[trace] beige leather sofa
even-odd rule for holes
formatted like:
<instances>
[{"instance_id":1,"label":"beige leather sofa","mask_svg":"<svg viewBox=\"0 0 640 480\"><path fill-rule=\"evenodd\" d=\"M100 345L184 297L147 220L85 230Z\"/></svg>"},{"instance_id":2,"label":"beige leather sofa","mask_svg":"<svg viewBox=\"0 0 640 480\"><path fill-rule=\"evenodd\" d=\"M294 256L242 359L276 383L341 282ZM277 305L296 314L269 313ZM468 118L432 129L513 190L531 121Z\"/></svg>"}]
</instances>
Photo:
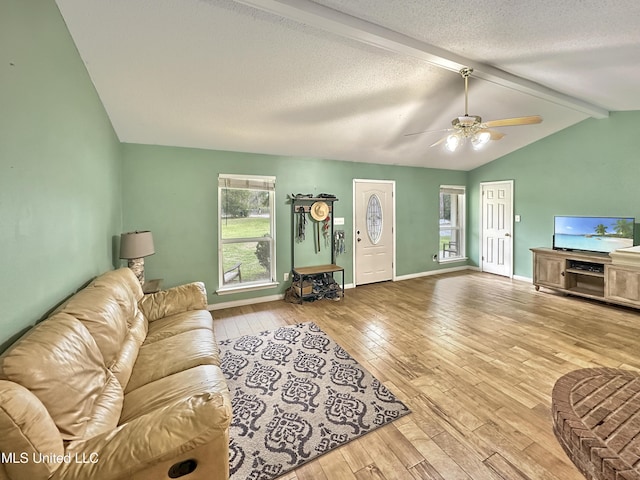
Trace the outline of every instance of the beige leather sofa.
<instances>
[{"instance_id":1,"label":"beige leather sofa","mask_svg":"<svg viewBox=\"0 0 640 480\"><path fill-rule=\"evenodd\" d=\"M206 294L203 283L188 284L145 296L136 278L127 267L101 275L69 299L50 316L32 328L0 356L0 479L23 480L55 479L96 480L227 479L229 475L229 430L231 407L229 392L220 367L219 351L214 337L212 317L206 309Z\"/></svg>"}]
</instances>

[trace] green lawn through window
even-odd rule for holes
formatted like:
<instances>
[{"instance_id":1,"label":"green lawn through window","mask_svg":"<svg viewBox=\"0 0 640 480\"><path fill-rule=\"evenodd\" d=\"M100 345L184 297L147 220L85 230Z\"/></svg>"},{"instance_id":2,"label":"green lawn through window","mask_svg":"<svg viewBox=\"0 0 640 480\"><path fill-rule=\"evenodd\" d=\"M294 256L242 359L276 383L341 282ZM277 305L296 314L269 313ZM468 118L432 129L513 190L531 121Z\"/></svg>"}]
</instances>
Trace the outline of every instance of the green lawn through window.
<instances>
[{"instance_id":1,"label":"green lawn through window","mask_svg":"<svg viewBox=\"0 0 640 480\"><path fill-rule=\"evenodd\" d=\"M247 242L228 244L223 245L223 262L224 272L241 262L241 267L242 283L263 280L269 280L269 274L271 273L260 264L256 255L257 242ZM222 239L231 239L254 238L261 237L270 232L270 218L261 216L254 217L232 218L221 219Z\"/></svg>"}]
</instances>

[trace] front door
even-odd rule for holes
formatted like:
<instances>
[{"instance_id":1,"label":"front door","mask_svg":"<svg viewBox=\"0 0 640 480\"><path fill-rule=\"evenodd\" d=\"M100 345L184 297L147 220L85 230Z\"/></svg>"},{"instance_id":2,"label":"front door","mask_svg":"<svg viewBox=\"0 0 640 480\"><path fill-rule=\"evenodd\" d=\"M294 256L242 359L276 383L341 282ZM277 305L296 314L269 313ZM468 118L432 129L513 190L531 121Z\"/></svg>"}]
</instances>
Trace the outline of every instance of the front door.
<instances>
[{"instance_id":1,"label":"front door","mask_svg":"<svg viewBox=\"0 0 640 480\"><path fill-rule=\"evenodd\" d=\"M481 183L482 203L482 271L510 277L513 275L513 261L512 257L513 243L512 231L513 181Z\"/></svg>"},{"instance_id":2,"label":"front door","mask_svg":"<svg viewBox=\"0 0 640 480\"><path fill-rule=\"evenodd\" d=\"M354 261L355 269L354 276L356 285L360 285L393 279L394 251L394 216L393 197L395 183L390 181L385 182L354 180L355 213L354 224L355 229L354 234L355 243L354 254Z\"/></svg>"}]
</instances>

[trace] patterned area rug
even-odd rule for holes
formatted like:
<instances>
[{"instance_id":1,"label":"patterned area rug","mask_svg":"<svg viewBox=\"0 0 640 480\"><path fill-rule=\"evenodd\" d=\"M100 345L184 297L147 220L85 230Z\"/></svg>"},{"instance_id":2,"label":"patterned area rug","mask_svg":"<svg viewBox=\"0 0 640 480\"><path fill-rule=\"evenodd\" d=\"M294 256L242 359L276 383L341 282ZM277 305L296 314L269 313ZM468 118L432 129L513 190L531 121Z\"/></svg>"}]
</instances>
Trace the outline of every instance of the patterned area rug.
<instances>
[{"instance_id":1,"label":"patterned area rug","mask_svg":"<svg viewBox=\"0 0 640 480\"><path fill-rule=\"evenodd\" d=\"M325 453L410 412L408 408L315 324L310 322L278 328L277 330L220 342L222 353L222 367L233 396L233 420L230 431L230 467L232 480L271 480Z\"/></svg>"}]
</instances>

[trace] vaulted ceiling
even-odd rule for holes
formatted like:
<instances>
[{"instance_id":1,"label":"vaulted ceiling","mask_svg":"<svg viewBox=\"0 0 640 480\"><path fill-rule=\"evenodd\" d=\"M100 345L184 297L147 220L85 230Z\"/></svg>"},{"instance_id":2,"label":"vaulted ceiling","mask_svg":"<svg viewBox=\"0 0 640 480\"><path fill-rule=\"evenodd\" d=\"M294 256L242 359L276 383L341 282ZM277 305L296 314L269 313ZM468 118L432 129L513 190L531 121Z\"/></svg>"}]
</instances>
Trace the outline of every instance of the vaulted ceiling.
<instances>
[{"instance_id":1,"label":"vaulted ceiling","mask_svg":"<svg viewBox=\"0 0 640 480\"><path fill-rule=\"evenodd\" d=\"M120 140L126 142L335 159L364 162L469 170L590 117L603 120L612 111L640 109L640 3L635 0L467 0L463 2L413 0L55 0ZM464 84L459 72L463 66L475 69L469 81L468 113L488 120L535 115L545 118L541 124L496 128L506 136L475 151L467 144L453 153L432 144L448 133L452 119L465 113ZM418 131L434 132L405 136Z\"/></svg>"}]
</instances>

